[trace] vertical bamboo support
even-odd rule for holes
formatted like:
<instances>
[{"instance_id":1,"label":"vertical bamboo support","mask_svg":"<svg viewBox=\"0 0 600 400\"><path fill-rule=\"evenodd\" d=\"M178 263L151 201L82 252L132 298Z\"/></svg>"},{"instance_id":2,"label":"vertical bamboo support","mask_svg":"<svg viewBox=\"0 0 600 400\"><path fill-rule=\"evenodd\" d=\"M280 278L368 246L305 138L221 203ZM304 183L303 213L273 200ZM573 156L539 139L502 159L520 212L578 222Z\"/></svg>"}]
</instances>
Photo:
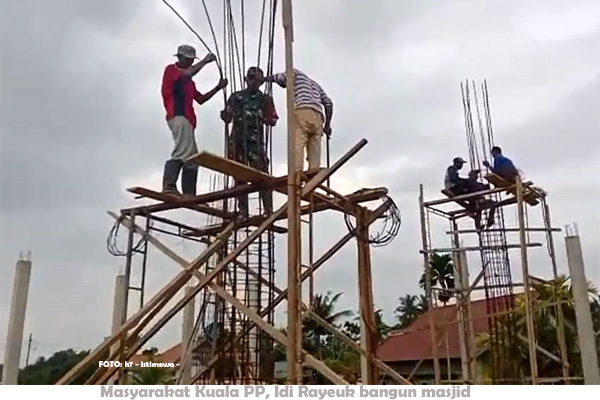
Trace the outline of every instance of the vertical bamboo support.
<instances>
[{"instance_id":1,"label":"vertical bamboo support","mask_svg":"<svg viewBox=\"0 0 600 400\"><path fill-rule=\"evenodd\" d=\"M377 384L377 369L371 358L376 354L378 340L378 336L374 310L370 250L370 246L368 241L369 235L369 228L366 215L365 210L361 208L357 215L358 236L357 234L358 256L359 305L359 309L361 328L361 346L366 352L368 357L361 356L361 369L362 383L366 385L372 385Z\"/></svg>"},{"instance_id":2,"label":"vertical bamboo support","mask_svg":"<svg viewBox=\"0 0 600 400\"><path fill-rule=\"evenodd\" d=\"M431 266L429 260L428 245L426 227L426 223L424 201L423 185L420 183L419 207L420 206L421 231L422 237L422 248L425 274L426 294L429 304L428 316L431 344L433 363L434 368L435 384L439 386L441 379L441 374L439 360L437 356L437 345L435 337L435 327L433 319L433 300L431 284Z\"/></svg>"},{"instance_id":3,"label":"vertical bamboo support","mask_svg":"<svg viewBox=\"0 0 600 400\"><path fill-rule=\"evenodd\" d=\"M535 330L533 318L533 313L531 305L528 266L528 261L525 224L524 219L524 204L523 187L521 179L518 175L516 182L517 196L518 220L519 227L521 251L521 258L524 292L526 315L530 365L531 380L534 385L538 384L537 356L536 349L537 342L535 334Z\"/></svg>"},{"instance_id":4,"label":"vertical bamboo support","mask_svg":"<svg viewBox=\"0 0 600 400\"><path fill-rule=\"evenodd\" d=\"M289 384L302 384L302 362L300 357L302 330L299 312L299 305L301 296L300 275L300 200L298 191L300 170L296 170L295 137L295 127L296 123L294 111L295 99L295 91L293 61L293 17L291 0L282 0L282 19L285 37L285 62L287 97L288 150L288 179L287 183L288 189L288 294L288 330L286 354L287 358L287 378Z\"/></svg>"},{"instance_id":5,"label":"vertical bamboo support","mask_svg":"<svg viewBox=\"0 0 600 400\"><path fill-rule=\"evenodd\" d=\"M563 376L565 384L570 384L569 375L569 365L568 356L565 333L564 318L562 307L560 304L556 304L555 309L557 316L558 324L557 329L557 333ZM556 259L554 243L549 208L544 198L542 204L543 209L544 225L547 231L547 243L549 255L551 259L553 274L555 282L554 289L555 296L557 296L559 289L556 284L558 276L557 264ZM554 301L560 301L557 297Z\"/></svg>"},{"instance_id":6,"label":"vertical bamboo support","mask_svg":"<svg viewBox=\"0 0 600 400\"><path fill-rule=\"evenodd\" d=\"M310 200L309 227L309 265L308 263L310 273L309 278L309 304L312 308L314 297L314 277L313 273L314 255L314 201L314 197L311 193Z\"/></svg>"}]
</instances>

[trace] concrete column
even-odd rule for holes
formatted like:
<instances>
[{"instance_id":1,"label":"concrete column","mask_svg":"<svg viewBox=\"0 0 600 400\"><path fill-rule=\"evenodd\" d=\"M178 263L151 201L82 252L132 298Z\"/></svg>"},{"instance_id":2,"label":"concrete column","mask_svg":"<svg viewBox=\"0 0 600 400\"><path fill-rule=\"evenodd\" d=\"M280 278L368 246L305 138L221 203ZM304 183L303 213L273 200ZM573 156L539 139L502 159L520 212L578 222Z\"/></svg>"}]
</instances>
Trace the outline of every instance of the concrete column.
<instances>
[{"instance_id":1,"label":"concrete column","mask_svg":"<svg viewBox=\"0 0 600 400\"><path fill-rule=\"evenodd\" d=\"M186 354L188 350L186 346L193 333L195 318L195 297L187 303L187 304L184 308L183 314L182 337L182 342L183 350L182 354ZM188 384L191 379L191 365L192 357L189 357L186 365L182 365L182 378L181 382L184 384ZM187 295L193 291L193 287L187 286L185 289L185 295ZM193 346L194 343L193 338L191 345Z\"/></svg>"},{"instance_id":2,"label":"concrete column","mask_svg":"<svg viewBox=\"0 0 600 400\"><path fill-rule=\"evenodd\" d=\"M579 235L565 237L568 261L575 305L575 310L579 343L583 369L584 383L591 385L600 385L600 373L599 368L590 308L590 304L587 289L588 289L587 280L585 276L584 265Z\"/></svg>"},{"instance_id":3,"label":"concrete column","mask_svg":"<svg viewBox=\"0 0 600 400\"><path fill-rule=\"evenodd\" d=\"M17 385L18 377L20 363L21 349L23 338L26 309L32 264L30 260L19 260L16 265L15 276L12 297L6 344L2 381L3 385Z\"/></svg>"},{"instance_id":4,"label":"concrete column","mask_svg":"<svg viewBox=\"0 0 600 400\"><path fill-rule=\"evenodd\" d=\"M116 334L119 330L122 324L122 320L125 304L125 296L127 289L127 281L125 275L117 275L116 277L113 307L111 334ZM110 349L111 354L117 351L120 345L118 340ZM111 384L115 384L118 378L118 374L114 374L107 383Z\"/></svg>"}]
</instances>

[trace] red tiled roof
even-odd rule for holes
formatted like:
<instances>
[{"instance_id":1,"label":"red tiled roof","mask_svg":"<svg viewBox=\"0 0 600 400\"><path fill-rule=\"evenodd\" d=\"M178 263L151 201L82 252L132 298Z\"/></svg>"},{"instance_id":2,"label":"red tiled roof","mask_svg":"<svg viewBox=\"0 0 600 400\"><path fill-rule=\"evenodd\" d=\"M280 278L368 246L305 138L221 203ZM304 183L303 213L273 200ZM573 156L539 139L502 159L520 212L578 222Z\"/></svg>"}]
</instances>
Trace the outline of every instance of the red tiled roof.
<instances>
[{"instance_id":1,"label":"red tiled roof","mask_svg":"<svg viewBox=\"0 0 600 400\"><path fill-rule=\"evenodd\" d=\"M429 310L420 316L407 328L391 332L389 336L379 345L377 354L380 359L385 362L412 361L433 358L432 347L429 325L429 316L432 312L435 329L437 333L437 357L460 358L460 350L456 304ZM473 320L473 330L475 335L488 332L488 324L486 300L471 301L471 316ZM446 344L446 333L448 338L448 348Z\"/></svg>"}]
</instances>

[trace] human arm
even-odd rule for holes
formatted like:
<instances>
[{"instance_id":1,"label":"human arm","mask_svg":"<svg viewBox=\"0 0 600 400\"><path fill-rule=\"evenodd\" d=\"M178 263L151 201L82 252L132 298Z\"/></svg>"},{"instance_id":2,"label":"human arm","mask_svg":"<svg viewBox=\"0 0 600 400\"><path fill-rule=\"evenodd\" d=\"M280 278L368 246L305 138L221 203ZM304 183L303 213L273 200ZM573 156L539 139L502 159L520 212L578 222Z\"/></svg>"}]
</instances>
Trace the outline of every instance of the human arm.
<instances>
[{"instance_id":1,"label":"human arm","mask_svg":"<svg viewBox=\"0 0 600 400\"><path fill-rule=\"evenodd\" d=\"M219 81L219 82L215 87L206 93L204 94L200 92L196 91L195 99L198 103L202 105L203 104L210 100L214 95L222 89L227 86L228 82L228 80L224 78Z\"/></svg>"},{"instance_id":2,"label":"human arm","mask_svg":"<svg viewBox=\"0 0 600 400\"><path fill-rule=\"evenodd\" d=\"M272 75L271 75L264 78L265 83L266 82L273 82L277 83L280 87L285 88L286 86L286 77L285 73L277 73Z\"/></svg>"},{"instance_id":3,"label":"human arm","mask_svg":"<svg viewBox=\"0 0 600 400\"><path fill-rule=\"evenodd\" d=\"M265 103L264 116L265 124L268 126L275 126L279 117L278 116L273 99L272 97L267 95L266 101Z\"/></svg>"},{"instance_id":4,"label":"human arm","mask_svg":"<svg viewBox=\"0 0 600 400\"><path fill-rule=\"evenodd\" d=\"M333 102L322 88L320 88L321 101L324 107L325 112L324 133L329 136L332 134L331 124L333 113Z\"/></svg>"},{"instance_id":5,"label":"human arm","mask_svg":"<svg viewBox=\"0 0 600 400\"><path fill-rule=\"evenodd\" d=\"M209 53L205 58L201 60L197 63L188 68L181 71L182 75L188 76L191 77L195 76L198 72L208 64L216 60L216 58L214 54Z\"/></svg>"},{"instance_id":6,"label":"human arm","mask_svg":"<svg viewBox=\"0 0 600 400\"><path fill-rule=\"evenodd\" d=\"M449 166L451 167L448 167L447 172L448 180L454 185L456 185L460 183L465 180L459 176L459 173L457 168L453 166Z\"/></svg>"}]
</instances>

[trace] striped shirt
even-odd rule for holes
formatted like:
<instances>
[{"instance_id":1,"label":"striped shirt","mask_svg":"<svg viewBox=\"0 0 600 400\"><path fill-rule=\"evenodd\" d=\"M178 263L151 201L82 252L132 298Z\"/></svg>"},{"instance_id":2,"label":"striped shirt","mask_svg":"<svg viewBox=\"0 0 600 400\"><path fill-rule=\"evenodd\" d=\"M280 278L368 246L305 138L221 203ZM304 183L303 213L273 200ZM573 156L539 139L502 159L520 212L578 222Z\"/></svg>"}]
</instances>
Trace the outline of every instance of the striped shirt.
<instances>
[{"instance_id":1,"label":"striped shirt","mask_svg":"<svg viewBox=\"0 0 600 400\"><path fill-rule=\"evenodd\" d=\"M297 69L294 69L295 99L295 108L311 108L323 114L322 107L333 107L333 103L319 84ZM278 84L285 85L286 81L286 77L285 73L278 73L274 75L274 79Z\"/></svg>"}]
</instances>

